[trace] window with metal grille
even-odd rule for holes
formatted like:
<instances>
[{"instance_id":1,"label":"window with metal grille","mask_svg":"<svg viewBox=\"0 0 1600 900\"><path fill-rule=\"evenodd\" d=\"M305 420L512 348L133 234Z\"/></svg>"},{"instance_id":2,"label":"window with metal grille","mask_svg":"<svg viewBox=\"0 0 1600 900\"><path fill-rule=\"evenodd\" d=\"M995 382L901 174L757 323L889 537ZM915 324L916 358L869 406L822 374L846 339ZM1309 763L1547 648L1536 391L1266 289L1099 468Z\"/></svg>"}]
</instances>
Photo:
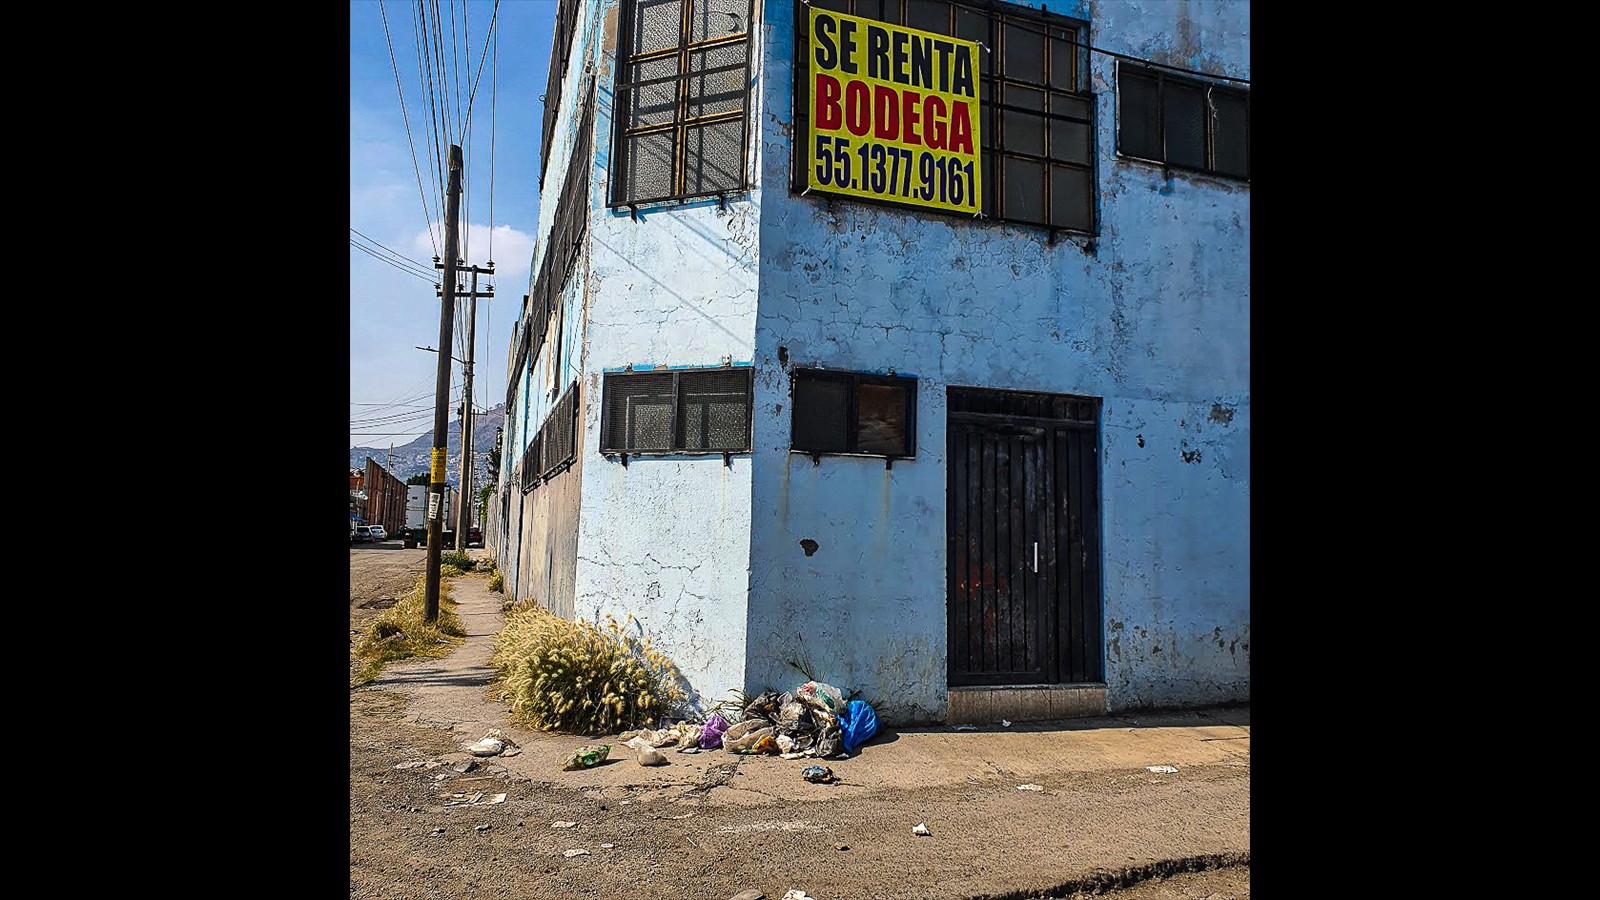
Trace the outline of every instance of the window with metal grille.
<instances>
[{"instance_id":1,"label":"window with metal grille","mask_svg":"<svg viewBox=\"0 0 1600 900\"><path fill-rule=\"evenodd\" d=\"M562 291L577 266L586 232L589 208L589 166L592 150L594 87L591 83L579 132L579 139L573 148L561 193L557 201L556 214L532 289L526 300L529 306L527 348L527 360L536 361L545 341L550 320L559 314Z\"/></svg>"},{"instance_id":2,"label":"window with metal grille","mask_svg":"<svg viewBox=\"0 0 1600 900\"><path fill-rule=\"evenodd\" d=\"M615 92L613 162L609 205L613 207L734 192L747 188L747 107L751 45L748 33L754 0L623 0L621 48Z\"/></svg>"},{"instance_id":3,"label":"window with metal grille","mask_svg":"<svg viewBox=\"0 0 1600 900\"><path fill-rule=\"evenodd\" d=\"M752 370L748 367L710 369L605 373L601 451L609 453L664 453L743 452L751 449Z\"/></svg>"},{"instance_id":4,"label":"window with metal grille","mask_svg":"<svg viewBox=\"0 0 1600 900\"><path fill-rule=\"evenodd\" d=\"M814 454L854 454L908 459L915 456L915 418L917 378L824 370L795 369L793 373L791 449Z\"/></svg>"},{"instance_id":5,"label":"window with metal grille","mask_svg":"<svg viewBox=\"0 0 1600 900\"><path fill-rule=\"evenodd\" d=\"M576 440L576 420L578 384L574 381L558 401L541 429L543 460L541 467L541 479L548 479L559 473L575 459Z\"/></svg>"},{"instance_id":6,"label":"window with metal grille","mask_svg":"<svg viewBox=\"0 0 1600 900\"><path fill-rule=\"evenodd\" d=\"M1117 150L1120 155L1160 163L1167 166L1245 180L1250 179L1250 92L1119 61L1117 68Z\"/></svg>"},{"instance_id":7,"label":"window with metal grille","mask_svg":"<svg viewBox=\"0 0 1600 900\"><path fill-rule=\"evenodd\" d=\"M982 43L979 97L983 116L980 128L984 215L993 220L1034 225L1071 233L1095 234L1095 101L1089 86L1087 60L1088 22L1007 3L954 0L808 0L816 7ZM795 134L805 133L810 97L802 65L795 67ZM801 153L795 152L794 191L806 189ZM797 23L808 21L797 1ZM804 24L796 29L803 48Z\"/></svg>"},{"instance_id":8,"label":"window with metal grille","mask_svg":"<svg viewBox=\"0 0 1600 900\"><path fill-rule=\"evenodd\" d=\"M541 153L540 188L549 163L549 153L556 127L562 89L570 57L580 4L577 0L560 0L552 41L550 67L545 92L542 99L544 105Z\"/></svg>"},{"instance_id":9,"label":"window with metal grille","mask_svg":"<svg viewBox=\"0 0 1600 900\"><path fill-rule=\"evenodd\" d=\"M532 490L539 481L542 435L537 433L533 437L521 464L521 489L524 494Z\"/></svg>"}]
</instances>

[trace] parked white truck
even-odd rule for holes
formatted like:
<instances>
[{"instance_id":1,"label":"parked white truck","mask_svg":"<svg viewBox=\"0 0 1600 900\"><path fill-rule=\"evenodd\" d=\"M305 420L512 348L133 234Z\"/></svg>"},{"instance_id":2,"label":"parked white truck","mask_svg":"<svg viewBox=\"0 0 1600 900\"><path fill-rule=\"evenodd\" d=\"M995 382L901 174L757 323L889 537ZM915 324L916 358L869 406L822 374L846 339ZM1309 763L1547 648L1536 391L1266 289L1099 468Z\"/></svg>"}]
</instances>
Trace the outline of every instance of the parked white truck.
<instances>
[{"instance_id":1,"label":"parked white truck","mask_svg":"<svg viewBox=\"0 0 1600 900\"><path fill-rule=\"evenodd\" d=\"M429 485L407 485L406 517L406 533L418 546L425 546L428 531L427 508L429 497ZM443 546L447 550L454 547L455 522L453 498L458 493L448 489L441 497L442 506Z\"/></svg>"}]
</instances>

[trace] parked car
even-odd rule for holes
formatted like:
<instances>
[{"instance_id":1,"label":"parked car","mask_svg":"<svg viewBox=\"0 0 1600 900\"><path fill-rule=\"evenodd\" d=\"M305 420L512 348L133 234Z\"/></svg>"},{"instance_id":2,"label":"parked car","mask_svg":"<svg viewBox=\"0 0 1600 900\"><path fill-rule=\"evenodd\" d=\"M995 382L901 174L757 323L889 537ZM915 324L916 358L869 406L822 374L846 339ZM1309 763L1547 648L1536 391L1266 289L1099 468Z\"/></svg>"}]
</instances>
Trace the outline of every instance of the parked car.
<instances>
[{"instance_id":1,"label":"parked car","mask_svg":"<svg viewBox=\"0 0 1600 900\"><path fill-rule=\"evenodd\" d=\"M358 543L365 542L369 542L373 540L370 527L366 525L357 525L355 531L354 542Z\"/></svg>"},{"instance_id":2,"label":"parked car","mask_svg":"<svg viewBox=\"0 0 1600 900\"><path fill-rule=\"evenodd\" d=\"M387 534L383 525L379 524L369 526L370 537L375 541L383 541L387 539Z\"/></svg>"},{"instance_id":3,"label":"parked car","mask_svg":"<svg viewBox=\"0 0 1600 900\"><path fill-rule=\"evenodd\" d=\"M482 531L479 527L474 526L469 528L465 546L468 547L476 546L480 548L484 547Z\"/></svg>"}]
</instances>

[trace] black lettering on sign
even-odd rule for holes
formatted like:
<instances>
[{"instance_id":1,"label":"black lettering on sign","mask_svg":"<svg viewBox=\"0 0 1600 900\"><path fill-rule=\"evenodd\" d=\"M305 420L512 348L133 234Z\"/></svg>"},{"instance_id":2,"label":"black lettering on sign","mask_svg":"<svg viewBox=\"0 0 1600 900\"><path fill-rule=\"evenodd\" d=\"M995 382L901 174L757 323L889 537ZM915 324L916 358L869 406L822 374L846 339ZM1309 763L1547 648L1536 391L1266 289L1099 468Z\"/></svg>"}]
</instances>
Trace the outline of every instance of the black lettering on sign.
<instances>
[{"instance_id":1,"label":"black lettering on sign","mask_svg":"<svg viewBox=\"0 0 1600 900\"><path fill-rule=\"evenodd\" d=\"M868 24L867 31L868 73L870 77L891 80L888 54L889 40L888 32L883 28Z\"/></svg>"},{"instance_id":2,"label":"black lettering on sign","mask_svg":"<svg viewBox=\"0 0 1600 900\"><path fill-rule=\"evenodd\" d=\"M840 68L843 72L854 75L858 73L858 67L855 58L856 43L855 39L856 23L851 20L847 19L839 21L839 32L841 49L840 58Z\"/></svg>"},{"instance_id":3,"label":"black lettering on sign","mask_svg":"<svg viewBox=\"0 0 1600 900\"><path fill-rule=\"evenodd\" d=\"M833 38L839 24L831 16L820 15L816 17L814 36L818 44L815 56L818 68L830 70L836 68L838 64L838 51Z\"/></svg>"}]
</instances>

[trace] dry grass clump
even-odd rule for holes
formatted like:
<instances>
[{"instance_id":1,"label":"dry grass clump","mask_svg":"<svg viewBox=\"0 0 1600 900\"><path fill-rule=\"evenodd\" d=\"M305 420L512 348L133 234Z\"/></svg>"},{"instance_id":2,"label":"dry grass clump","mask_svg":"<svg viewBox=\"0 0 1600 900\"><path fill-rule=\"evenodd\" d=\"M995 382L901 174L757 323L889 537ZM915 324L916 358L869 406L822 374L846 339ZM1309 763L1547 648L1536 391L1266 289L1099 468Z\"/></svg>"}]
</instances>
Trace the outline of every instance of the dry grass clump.
<instances>
[{"instance_id":1,"label":"dry grass clump","mask_svg":"<svg viewBox=\"0 0 1600 900\"><path fill-rule=\"evenodd\" d=\"M371 682L388 662L410 658L436 658L446 655L464 640L465 631L456 610L460 605L451 598L447 583L440 581L438 617L434 623L425 623L426 579L420 577L411 591L393 607L385 611L372 624L355 648L354 654L364 662L353 683L359 685Z\"/></svg>"},{"instance_id":2,"label":"dry grass clump","mask_svg":"<svg viewBox=\"0 0 1600 900\"><path fill-rule=\"evenodd\" d=\"M534 603L518 603L509 608L491 660L511 705L511 716L520 723L538 730L593 735L632 729L671 713L686 699L682 674L668 658L653 648L648 638L637 636L609 615L601 627L579 619L574 622L553 614Z\"/></svg>"}]
</instances>

